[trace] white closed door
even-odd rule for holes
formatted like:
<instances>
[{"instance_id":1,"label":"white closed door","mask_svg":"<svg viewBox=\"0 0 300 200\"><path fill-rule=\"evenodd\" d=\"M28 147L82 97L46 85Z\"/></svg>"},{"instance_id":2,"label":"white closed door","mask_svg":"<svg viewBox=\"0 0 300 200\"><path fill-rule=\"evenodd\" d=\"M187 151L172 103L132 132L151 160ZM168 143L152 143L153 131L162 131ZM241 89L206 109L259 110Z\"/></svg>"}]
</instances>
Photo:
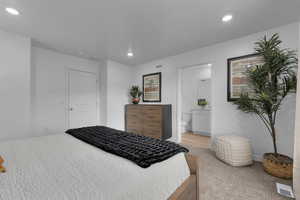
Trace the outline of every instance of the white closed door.
<instances>
[{"instance_id":1,"label":"white closed door","mask_svg":"<svg viewBox=\"0 0 300 200\"><path fill-rule=\"evenodd\" d=\"M98 121L98 112L99 114L98 107L98 81L96 73L85 72L81 71L73 70L69 70L68 75L68 79L69 99L68 116L69 124L69 128L77 128L86 126L90 126L99 124Z\"/></svg>"}]
</instances>

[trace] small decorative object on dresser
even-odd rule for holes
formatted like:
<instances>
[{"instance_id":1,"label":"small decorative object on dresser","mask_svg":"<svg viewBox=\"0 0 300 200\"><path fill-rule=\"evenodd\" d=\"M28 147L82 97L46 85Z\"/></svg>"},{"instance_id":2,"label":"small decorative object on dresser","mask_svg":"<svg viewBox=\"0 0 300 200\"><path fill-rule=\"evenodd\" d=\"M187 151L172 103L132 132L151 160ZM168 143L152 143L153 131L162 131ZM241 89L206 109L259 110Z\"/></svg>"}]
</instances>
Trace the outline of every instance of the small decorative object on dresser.
<instances>
[{"instance_id":1,"label":"small decorative object on dresser","mask_svg":"<svg viewBox=\"0 0 300 200\"><path fill-rule=\"evenodd\" d=\"M140 86L134 86L136 85L132 86L130 90L130 94L132 98L132 103L134 104L138 104L140 102L140 98L142 94L142 92L139 87Z\"/></svg>"},{"instance_id":2,"label":"small decorative object on dresser","mask_svg":"<svg viewBox=\"0 0 300 200\"><path fill-rule=\"evenodd\" d=\"M0 155L0 173L2 173L6 172L6 169L2 166L4 165L2 165L4 161Z\"/></svg>"},{"instance_id":3,"label":"small decorative object on dresser","mask_svg":"<svg viewBox=\"0 0 300 200\"><path fill-rule=\"evenodd\" d=\"M125 131L133 133L160 139L169 139L172 135L172 114L171 105L154 105L144 104L134 105L130 104L125 106Z\"/></svg>"}]
</instances>

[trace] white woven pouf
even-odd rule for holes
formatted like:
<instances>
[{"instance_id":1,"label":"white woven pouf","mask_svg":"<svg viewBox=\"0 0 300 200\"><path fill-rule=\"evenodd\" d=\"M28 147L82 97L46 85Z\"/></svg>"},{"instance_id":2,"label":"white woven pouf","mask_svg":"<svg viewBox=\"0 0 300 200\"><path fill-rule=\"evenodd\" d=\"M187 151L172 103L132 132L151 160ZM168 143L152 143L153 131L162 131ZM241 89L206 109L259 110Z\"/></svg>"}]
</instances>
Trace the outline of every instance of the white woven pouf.
<instances>
[{"instance_id":1,"label":"white woven pouf","mask_svg":"<svg viewBox=\"0 0 300 200\"><path fill-rule=\"evenodd\" d=\"M232 166L244 166L249 165L253 163L252 156L251 146L250 141L246 138L238 136L218 136L220 137L216 137L213 146L213 148L215 152L217 157L221 160L231 165Z\"/></svg>"}]
</instances>

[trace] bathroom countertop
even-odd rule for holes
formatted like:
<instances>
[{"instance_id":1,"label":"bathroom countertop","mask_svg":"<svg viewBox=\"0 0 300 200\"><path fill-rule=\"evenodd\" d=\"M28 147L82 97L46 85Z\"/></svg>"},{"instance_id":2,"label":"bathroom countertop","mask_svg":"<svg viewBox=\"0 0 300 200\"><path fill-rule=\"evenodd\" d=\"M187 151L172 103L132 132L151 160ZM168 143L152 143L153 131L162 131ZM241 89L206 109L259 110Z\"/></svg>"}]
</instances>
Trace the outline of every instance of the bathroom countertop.
<instances>
[{"instance_id":1,"label":"bathroom countertop","mask_svg":"<svg viewBox=\"0 0 300 200\"><path fill-rule=\"evenodd\" d=\"M195 112L204 111L211 111L211 107L206 107L204 108L192 109L191 112Z\"/></svg>"}]
</instances>

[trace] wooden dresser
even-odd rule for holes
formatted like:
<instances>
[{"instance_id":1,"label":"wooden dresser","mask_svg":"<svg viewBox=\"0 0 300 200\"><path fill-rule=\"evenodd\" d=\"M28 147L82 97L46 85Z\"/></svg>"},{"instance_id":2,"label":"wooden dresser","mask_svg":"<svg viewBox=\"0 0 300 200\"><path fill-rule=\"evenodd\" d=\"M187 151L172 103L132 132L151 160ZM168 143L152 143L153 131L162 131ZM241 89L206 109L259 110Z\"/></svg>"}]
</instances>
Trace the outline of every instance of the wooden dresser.
<instances>
[{"instance_id":1,"label":"wooden dresser","mask_svg":"<svg viewBox=\"0 0 300 200\"><path fill-rule=\"evenodd\" d=\"M166 139L170 138L172 135L172 109L171 105L160 105L140 104L136 105L130 104L125 106L125 129L126 131L151 137L155 138Z\"/></svg>"}]
</instances>

